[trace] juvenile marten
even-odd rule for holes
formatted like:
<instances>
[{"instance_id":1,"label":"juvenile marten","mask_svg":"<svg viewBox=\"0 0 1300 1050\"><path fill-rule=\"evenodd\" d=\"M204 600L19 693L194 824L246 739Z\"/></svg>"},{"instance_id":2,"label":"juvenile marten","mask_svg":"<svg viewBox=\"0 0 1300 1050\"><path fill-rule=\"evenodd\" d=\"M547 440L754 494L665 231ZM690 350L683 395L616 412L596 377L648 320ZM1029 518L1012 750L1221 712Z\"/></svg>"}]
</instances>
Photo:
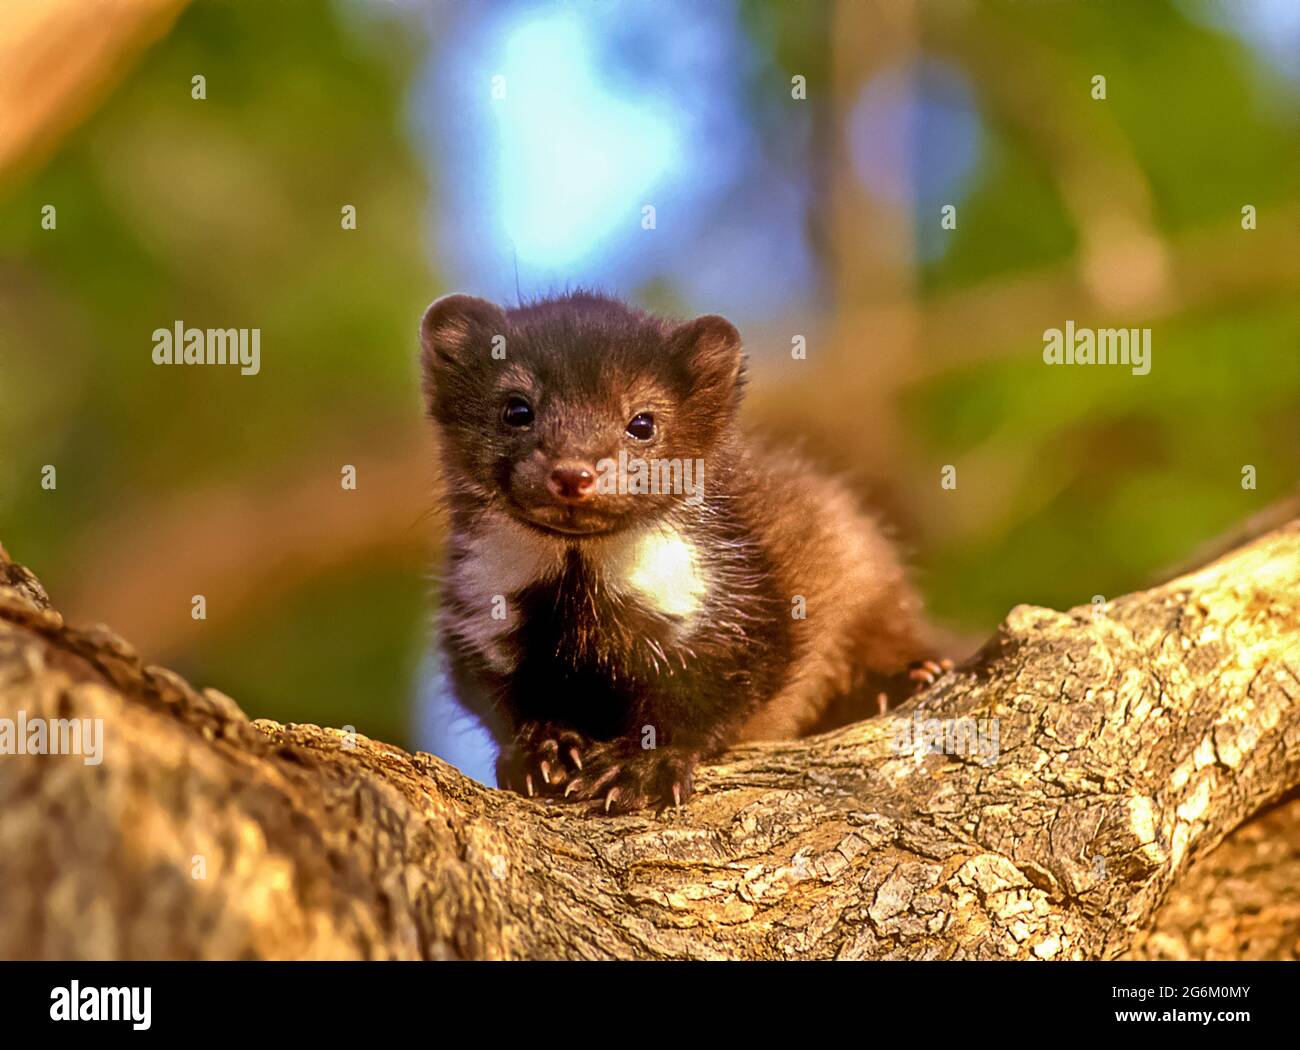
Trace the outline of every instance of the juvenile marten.
<instances>
[{"instance_id":1,"label":"juvenile marten","mask_svg":"<svg viewBox=\"0 0 1300 1050\"><path fill-rule=\"evenodd\" d=\"M888 675L929 679L939 671L895 547L841 485L789 452L763 447L736 424L745 375L737 328L719 315L673 323L597 294L577 292L506 310L481 299L453 294L430 305L421 324L423 388L439 436L449 518L448 556L441 598L441 637L458 700L482 719L501 747L496 771L501 787L576 800L597 800L605 813L687 800L697 762L740 740L790 738L817 726L831 707L868 713Z\"/></svg>"}]
</instances>

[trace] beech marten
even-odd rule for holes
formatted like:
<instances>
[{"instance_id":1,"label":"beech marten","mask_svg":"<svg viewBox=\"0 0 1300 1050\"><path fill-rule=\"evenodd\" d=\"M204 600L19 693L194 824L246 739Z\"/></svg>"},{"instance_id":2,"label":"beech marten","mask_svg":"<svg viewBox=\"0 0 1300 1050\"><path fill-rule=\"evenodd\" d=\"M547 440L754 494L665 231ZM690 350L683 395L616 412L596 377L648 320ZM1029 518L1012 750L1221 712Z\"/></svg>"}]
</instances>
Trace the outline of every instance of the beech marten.
<instances>
[{"instance_id":1,"label":"beech marten","mask_svg":"<svg viewBox=\"0 0 1300 1050\"><path fill-rule=\"evenodd\" d=\"M821 726L831 709L868 714L882 688L940 672L895 546L842 485L790 452L763 446L737 426L744 376L741 339L734 325L714 314L677 324L597 294L573 293L506 309L467 295L448 295L429 306L421 325L423 381L428 411L438 430L450 522L441 604L441 638L459 701L481 718L499 743L498 782L517 791L599 802L603 812L620 812L689 798L697 762L740 740L788 738Z\"/></svg>"}]
</instances>

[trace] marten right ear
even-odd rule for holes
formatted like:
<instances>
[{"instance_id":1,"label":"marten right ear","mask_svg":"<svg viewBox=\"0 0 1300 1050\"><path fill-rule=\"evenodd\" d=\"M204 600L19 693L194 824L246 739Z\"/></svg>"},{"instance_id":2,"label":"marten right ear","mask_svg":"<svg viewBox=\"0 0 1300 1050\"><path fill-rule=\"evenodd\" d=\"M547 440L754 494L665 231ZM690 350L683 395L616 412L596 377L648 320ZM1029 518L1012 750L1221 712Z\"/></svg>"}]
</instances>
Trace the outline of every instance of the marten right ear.
<instances>
[{"instance_id":1,"label":"marten right ear","mask_svg":"<svg viewBox=\"0 0 1300 1050\"><path fill-rule=\"evenodd\" d=\"M670 336L670 352L684 370L690 387L690 396L701 401L712 401L720 411L729 405L733 410L738 400L744 373L741 337L735 326L720 315L706 315L680 325Z\"/></svg>"},{"instance_id":2,"label":"marten right ear","mask_svg":"<svg viewBox=\"0 0 1300 1050\"><path fill-rule=\"evenodd\" d=\"M489 353L493 335L504 335L507 324L504 312L497 306L483 299L461 294L452 294L438 299L427 308L421 321L422 371L426 395L431 397L437 378L449 370L464 367L472 353Z\"/></svg>"}]
</instances>

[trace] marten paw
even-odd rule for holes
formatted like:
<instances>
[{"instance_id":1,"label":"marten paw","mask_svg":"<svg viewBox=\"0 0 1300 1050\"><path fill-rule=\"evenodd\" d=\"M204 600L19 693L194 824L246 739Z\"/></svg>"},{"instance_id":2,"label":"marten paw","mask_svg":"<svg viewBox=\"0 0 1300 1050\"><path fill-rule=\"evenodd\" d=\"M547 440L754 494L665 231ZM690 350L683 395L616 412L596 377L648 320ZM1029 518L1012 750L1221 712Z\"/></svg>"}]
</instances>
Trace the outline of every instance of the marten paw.
<instances>
[{"instance_id":1,"label":"marten paw","mask_svg":"<svg viewBox=\"0 0 1300 1050\"><path fill-rule=\"evenodd\" d=\"M557 794L575 773L584 769L584 754L592 745L591 741L575 730L551 723L529 722L520 726L512 743L502 748L497 760L496 769L498 786L530 796Z\"/></svg>"},{"instance_id":2,"label":"marten paw","mask_svg":"<svg viewBox=\"0 0 1300 1050\"><path fill-rule=\"evenodd\" d=\"M908 677L913 684L912 689L913 693L919 692L934 684L937 680L953 668L953 661L949 659L915 661L909 666Z\"/></svg>"},{"instance_id":3,"label":"marten paw","mask_svg":"<svg viewBox=\"0 0 1300 1050\"><path fill-rule=\"evenodd\" d=\"M686 748L670 746L644 750L637 745L618 742L591 752L587 766L580 775L569 781L563 793L570 800L595 800L600 803L598 811L607 814L627 813L650 806L683 805L693 793L694 772L700 758L699 752Z\"/></svg>"}]
</instances>

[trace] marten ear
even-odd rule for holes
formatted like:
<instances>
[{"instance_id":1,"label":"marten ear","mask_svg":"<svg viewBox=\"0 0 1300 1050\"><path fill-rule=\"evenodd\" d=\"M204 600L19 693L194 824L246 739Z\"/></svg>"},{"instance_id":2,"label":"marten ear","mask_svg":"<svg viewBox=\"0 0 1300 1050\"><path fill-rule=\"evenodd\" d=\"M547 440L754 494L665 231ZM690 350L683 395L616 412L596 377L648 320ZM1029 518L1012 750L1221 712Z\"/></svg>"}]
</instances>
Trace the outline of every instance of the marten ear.
<instances>
[{"instance_id":1,"label":"marten ear","mask_svg":"<svg viewBox=\"0 0 1300 1050\"><path fill-rule=\"evenodd\" d=\"M489 352L492 336L504 334L507 322L502 309L483 299L461 294L452 294L438 299L427 308L421 322L422 369L426 392L431 392L436 378L449 368L465 364L470 354L476 352Z\"/></svg>"},{"instance_id":2,"label":"marten ear","mask_svg":"<svg viewBox=\"0 0 1300 1050\"><path fill-rule=\"evenodd\" d=\"M684 372L690 387L690 395L717 399L719 409L738 396L743 374L742 341L736 327L720 315L706 315L680 325L670 335L670 350Z\"/></svg>"}]
</instances>

